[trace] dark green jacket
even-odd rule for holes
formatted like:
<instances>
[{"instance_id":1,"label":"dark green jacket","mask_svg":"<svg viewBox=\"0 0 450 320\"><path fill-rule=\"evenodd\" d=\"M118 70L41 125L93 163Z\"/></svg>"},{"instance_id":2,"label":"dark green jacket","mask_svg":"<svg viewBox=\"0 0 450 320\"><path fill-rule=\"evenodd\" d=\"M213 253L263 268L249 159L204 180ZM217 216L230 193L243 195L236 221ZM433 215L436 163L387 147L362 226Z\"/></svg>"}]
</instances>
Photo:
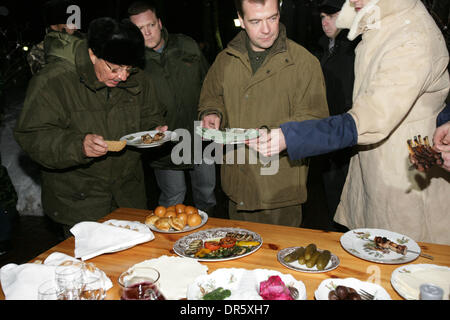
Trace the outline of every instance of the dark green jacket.
<instances>
[{"instance_id":1,"label":"dark green jacket","mask_svg":"<svg viewBox=\"0 0 450 320\"><path fill-rule=\"evenodd\" d=\"M208 70L209 65L196 42L190 37L180 34L168 34L167 30L163 28L163 37L165 41L165 45L161 54L151 49L146 48L146 63L145 70L151 77L155 84L158 98L164 109L164 115L170 131L181 128L190 130L193 143L193 137L194 121L197 120L197 112L199 97L203 80ZM172 148L176 143L167 143L158 150L158 158L150 163L153 168L169 169L183 169L191 167L193 165L186 164L176 165L172 163L170 156Z\"/></svg>"},{"instance_id":2,"label":"dark green jacket","mask_svg":"<svg viewBox=\"0 0 450 320\"><path fill-rule=\"evenodd\" d=\"M110 212L117 206L123 207L146 208L146 200L140 151L127 147L119 153L111 152L100 158L87 158L82 151L82 143L86 134L91 133L101 135L106 140L118 140L124 135L135 132L152 129L164 122L158 106L152 82L144 72L138 71L115 88L109 88L97 80L89 55L86 41L82 41L75 49L75 64L70 63L70 58L55 59L31 79L22 111L15 130L15 138L32 159L42 166L42 202L45 213L58 222L70 225L87 220L97 220Z\"/></svg>"}]
</instances>

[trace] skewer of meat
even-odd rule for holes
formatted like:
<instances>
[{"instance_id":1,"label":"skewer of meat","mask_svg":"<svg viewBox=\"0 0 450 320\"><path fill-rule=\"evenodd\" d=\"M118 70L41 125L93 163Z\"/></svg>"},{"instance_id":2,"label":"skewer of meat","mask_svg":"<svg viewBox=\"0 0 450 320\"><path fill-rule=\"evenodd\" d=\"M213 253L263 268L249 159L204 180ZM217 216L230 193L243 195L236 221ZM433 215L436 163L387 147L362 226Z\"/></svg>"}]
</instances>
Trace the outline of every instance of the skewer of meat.
<instances>
[{"instance_id":1,"label":"skewer of meat","mask_svg":"<svg viewBox=\"0 0 450 320\"><path fill-rule=\"evenodd\" d=\"M407 251L407 246L403 245L400 245L396 243L391 241L385 237L376 236L374 239L374 242L377 247L386 248L384 249L389 249L403 255L406 255Z\"/></svg>"}]
</instances>

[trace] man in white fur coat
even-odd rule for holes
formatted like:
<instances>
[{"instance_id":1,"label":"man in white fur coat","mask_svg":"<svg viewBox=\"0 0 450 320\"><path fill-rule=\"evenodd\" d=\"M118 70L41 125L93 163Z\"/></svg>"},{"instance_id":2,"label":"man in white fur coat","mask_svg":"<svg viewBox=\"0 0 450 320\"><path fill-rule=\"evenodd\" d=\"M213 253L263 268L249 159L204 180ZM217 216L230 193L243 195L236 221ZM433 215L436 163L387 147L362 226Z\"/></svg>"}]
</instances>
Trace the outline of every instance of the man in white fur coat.
<instances>
[{"instance_id":1,"label":"man in white fur coat","mask_svg":"<svg viewBox=\"0 0 450 320\"><path fill-rule=\"evenodd\" d=\"M352 107L347 113L322 119L286 123L248 144L265 155L274 154L286 149L291 159L298 159L329 152L358 144L359 151L351 160L347 178L335 216L335 221L350 228L380 228L404 234L416 240L450 245L450 173L439 167L434 167L424 173L410 169L411 164L408 158L407 140L419 135L433 137L437 116L444 108L450 85L447 67L449 60L448 52L442 34L420 0L347 0L342 9L336 24L340 28L350 29L348 37L351 41L362 33L362 40L356 49L355 78Z\"/></svg>"}]
</instances>

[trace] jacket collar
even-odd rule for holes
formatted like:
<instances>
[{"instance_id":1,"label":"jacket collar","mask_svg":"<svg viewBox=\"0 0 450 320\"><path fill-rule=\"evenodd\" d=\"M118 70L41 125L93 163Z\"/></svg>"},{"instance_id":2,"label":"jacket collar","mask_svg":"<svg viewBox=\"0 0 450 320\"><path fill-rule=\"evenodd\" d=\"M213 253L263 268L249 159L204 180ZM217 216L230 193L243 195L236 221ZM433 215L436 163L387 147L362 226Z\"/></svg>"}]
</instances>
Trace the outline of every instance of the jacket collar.
<instances>
[{"instance_id":1,"label":"jacket collar","mask_svg":"<svg viewBox=\"0 0 450 320\"><path fill-rule=\"evenodd\" d=\"M421 0L371 0L357 13L352 5L351 5L349 0L346 0L336 21L336 27L341 28L350 29L348 36L348 40L354 40L359 35L371 30L380 28L383 19L408 9L416 5Z\"/></svg>"},{"instance_id":2,"label":"jacket collar","mask_svg":"<svg viewBox=\"0 0 450 320\"><path fill-rule=\"evenodd\" d=\"M88 88L94 91L97 91L108 87L102 82L98 81L97 77L95 73L94 68L89 56L88 49L87 40L83 40L80 44L76 50L75 61L76 70L80 78L80 81L84 83ZM116 88L122 88L128 91L133 94L138 94L141 90L139 83L135 79L132 73L125 82L120 82Z\"/></svg>"}]
</instances>

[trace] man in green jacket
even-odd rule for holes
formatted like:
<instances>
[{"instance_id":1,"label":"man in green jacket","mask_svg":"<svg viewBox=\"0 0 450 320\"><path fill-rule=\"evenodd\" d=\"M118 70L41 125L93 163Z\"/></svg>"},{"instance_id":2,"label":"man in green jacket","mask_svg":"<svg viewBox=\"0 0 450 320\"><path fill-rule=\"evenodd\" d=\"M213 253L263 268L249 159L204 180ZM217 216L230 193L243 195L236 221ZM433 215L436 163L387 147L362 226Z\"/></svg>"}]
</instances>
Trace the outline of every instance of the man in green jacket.
<instances>
[{"instance_id":1,"label":"man in green jacket","mask_svg":"<svg viewBox=\"0 0 450 320\"><path fill-rule=\"evenodd\" d=\"M49 0L43 6L43 17L46 28L45 30L46 34L43 41L33 46L27 56L27 60L31 70L32 74L36 74L43 67L48 63L53 54L52 51L56 48L59 52L62 47L68 48L72 45L85 36L73 25L68 25L67 22L71 16L67 11L73 2L69 0Z\"/></svg>"},{"instance_id":2,"label":"man in green jacket","mask_svg":"<svg viewBox=\"0 0 450 320\"><path fill-rule=\"evenodd\" d=\"M176 153L172 156L173 143L168 143L157 151L157 158L149 163L153 169L161 193L158 205L169 206L184 202L187 190L185 174L190 173L193 200L196 207L213 216L216 203L215 192L215 164L194 163L193 151L194 133L194 122L197 118L197 110L201 87L209 65L196 42L191 38L182 34L169 34L166 28L164 28L155 6L151 1L143 2L139 1L131 4L128 10L129 18L141 31L144 37L146 47L145 52L146 63L145 70L154 81L158 97L165 109L164 115L170 128L187 130L191 139L191 154L187 157ZM190 160L188 162L174 163L173 157L178 157Z\"/></svg>"},{"instance_id":3,"label":"man in green jacket","mask_svg":"<svg viewBox=\"0 0 450 320\"><path fill-rule=\"evenodd\" d=\"M62 225L65 236L69 236L69 228L80 221L96 221L118 207L146 208L146 198L140 150L126 148L118 152L110 152L104 140L118 140L126 134L153 129L163 123L153 84L146 74L135 67L142 64L144 53L144 40L139 30L130 22L119 23L109 18L99 18L90 23L87 41L82 41L74 48L73 57L55 59L31 79L22 111L15 129L15 138L32 159L42 166L42 201L44 212L52 219ZM166 126L156 129L166 130Z\"/></svg>"},{"instance_id":4,"label":"man in green jacket","mask_svg":"<svg viewBox=\"0 0 450 320\"><path fill-rule=\"evenodd\" d=\"M200 97L199 112L203 127L215 129L222 128L258 128L262 126L275 128L288 119L315 119L329 116L323 77L319 61L304 48L287 38L284 26L279 23L280 15L280 0L236 0L236 6L242 30L218 56L206 76ZM285 154L271 161L278 165L276 174L262 174L264 162L253 164L249 160L249 150L246 149L246 164L224 163L221 168L222 188L229 198L229 218L300 227L302 219L301 205L307 198L306 182L308 173L308 165L306 161L296 162L289 161ZM226 160L235 157L227 155Z\"/></svg>"}]
</instances>

